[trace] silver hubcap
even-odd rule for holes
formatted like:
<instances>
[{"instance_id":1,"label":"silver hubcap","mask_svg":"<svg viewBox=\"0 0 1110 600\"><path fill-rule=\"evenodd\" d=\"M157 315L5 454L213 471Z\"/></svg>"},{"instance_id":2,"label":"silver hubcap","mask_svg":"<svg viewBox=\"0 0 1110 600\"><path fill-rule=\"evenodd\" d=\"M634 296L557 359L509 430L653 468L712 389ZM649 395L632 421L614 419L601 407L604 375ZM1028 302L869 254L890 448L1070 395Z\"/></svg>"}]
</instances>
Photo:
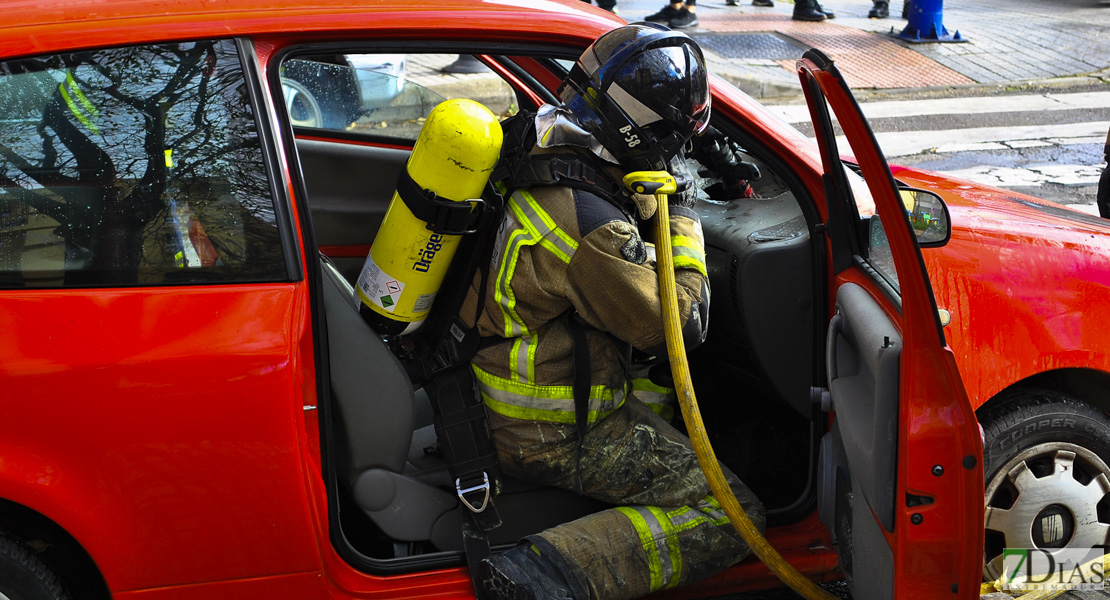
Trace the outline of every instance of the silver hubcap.
<instances>
[{"instance_id":1,"label":"silver hubcap","mask_svg":"<svg viewBox=\"0 0 1110 600\"><path fill-rule=\"evenodd\" d=\"M1022 452L1002 467L986 487L985 529L1004 535L1005 548L1039 548L1049 551L1061 549L1087 549L1106 543L1110 525L1098 520L1098 505L1110 492L1110 469L1094 452L1070 443L1054 442L1034 446ZM984 568L984 575L990 581L1002 576L1002 557L989 557Z\"/></svg>"}]
</instances>

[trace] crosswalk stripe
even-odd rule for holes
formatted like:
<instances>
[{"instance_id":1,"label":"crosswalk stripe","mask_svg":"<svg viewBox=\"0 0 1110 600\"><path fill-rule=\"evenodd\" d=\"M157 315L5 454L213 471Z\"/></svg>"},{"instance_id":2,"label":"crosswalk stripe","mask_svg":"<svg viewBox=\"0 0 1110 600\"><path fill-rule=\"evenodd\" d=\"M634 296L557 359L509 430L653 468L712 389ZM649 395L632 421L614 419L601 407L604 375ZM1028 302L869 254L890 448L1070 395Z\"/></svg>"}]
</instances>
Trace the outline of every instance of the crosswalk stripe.
<instances>
[{"instance_id":1,"label":"crosswalk stripe","mask_svg":"<svg viewBox=\"0 0 1110 600\"><path fill-rule=\"evenodd\" d=\"M1005 189L1030 189L1052 184L1055 189L1097 186L1105 164L1062 164L1051 159L1065 160L1069 157L1097 160L1110 128L1109 120L1049 124L978 127L955 127L943 130L908 130L923 120L903 121L899 118L939 116L956 116L956 122L973 125L975 120L958 116L1006 113L1031 114L1070 110L1078 111L1075 120L1090 119L1092 114L1104 119L1110 103L1110 92L1083 92L914 100L898 100L860 103L861 110L870 122L884 118L882 129L905 127L903 131L879 131L874 134L881 149L891 163L918 164L924 161L931 169L952 177ZM1045 149L1025 156L1044 156L1031 164L1030 160L1015 159L1008 167L976 163L974 152L993 152L997 156L1019 156L1019 151ZM810 122L806 105L772 105L767 108L791 123L798 124ZM1080 201L1084 204L1069 204L1074 208L1097 215L1097 207L1089 202L1089 194ZM848 154L853 153L844 136L837 136L839 151ZM1097 145L1099 152L1086 149L1065 150L1059 146L1073 146L1081 144ZM1042 120L1070 120L1070 114ZM996 118L995 123L1020 119ZM1056 199L1067 201L1066 191Z\"/></svg>"},{"instance_id":2,"label":"crosswalk stripe","mask_svg":"<svg viewBox=\"0 0 1110 600\"><path fill-rule=\"evenodd\" d=\"M1085 92L1061 94L1037 94L990 97L972 97L923 100L885 101L860 103L864 114L869 120L873 119L933 115L980 114L1008 112L1031 112L1088 109L1102 109L1110 106L1110 92ZM766 107L791 123L810 122L808 108L803 104L773 105Z\"/></svg>"},{"instance_id":3,"label":"crosswalk stripe","mask_svg":"<svg viewBox=\"0 0 1110 600\"><path fill-rule=\"evenodd\" d=\"M924 152L964 152L974 150L995 150L1028 147L1027 143L1045 140L1061 145L1105 142L1110 120L1089 122L1048 125L973 128L953 130L887 132L875 134L881 149L888 158L918 154ZM845 151L849 150L843 137L838 137L838 146Z\"/></svg>"}]
</instances>

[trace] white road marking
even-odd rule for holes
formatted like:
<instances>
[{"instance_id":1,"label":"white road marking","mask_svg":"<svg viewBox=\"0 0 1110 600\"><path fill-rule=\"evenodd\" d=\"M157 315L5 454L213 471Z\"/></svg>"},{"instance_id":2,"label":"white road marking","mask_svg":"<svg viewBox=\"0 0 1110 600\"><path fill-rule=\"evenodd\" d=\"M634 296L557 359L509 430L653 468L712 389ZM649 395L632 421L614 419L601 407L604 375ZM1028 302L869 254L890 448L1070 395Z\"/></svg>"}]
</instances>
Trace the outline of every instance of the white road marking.
<instances>
[{"instance_id":1,"label":"white road marking","mask_svg":"<svg viewBox=\"0 0 1110 600\"><path fill-rule=\"evenodd\" d=\"M1098 121L1040 125L976 127L940 130L890 131L874 134L889 162L898 163L900 157L962 154L988 151L999 155L1018 150L1045 148L1051 157L1053 147L1089 144L1104 145L1110 121ZM1110 92L1086 92L1082 93L1055 93L1002 96L871 102L861 103L861 109L869 120L885 118L938 115L983 115L993 113L1029 113L1078 109L1104 109L1110 106ZM1044 164L1013 166L980 165L940 171L946 175L1002 188L1028 188L1051 184L1071 187L1097 186L1105 164L1061 164L1046 157ZM792 123L809 122L808 110L805 105L780 105L767 107ZM841 152L851 155L852 151L842 135L836 140ZM1096 215L1097 207L1092 204L1073 206ZM961 165L974 164L968 160L962 160Z\"/></svg>"},{"instance_id":2,"label":"white road marking","mask_svg":"<svg viewBox=\"0 0 1110 600\"><path fill-rule=\"evenodd\" d=\"M925 153L964 152L971 150L994 150L1023 147L1036 142L1047 142L1059 145L1098 143L1105 141L1106 132L1110 129L1110 121L1091 122L1028 126L974 128L953 130L885 132L875 134L881 148L887 158ZM841 150L848 150L847 143L842 136L837 138Z\"/></svg>"},{"instance_id":3,"label":"white road marking","mask_svg":"<svg viewBox=\"0 0 1110 600\"><path fill-rule=\"evenodd\" d=\"M980 114L1007 112L1034 112L1081 109L1100 109L1110 106L1110 92L1084 92L1086 93L1021 95L1009 96L952 98L925 100L885 101L861 103L861 108L868 119L933 115ZM810 122L807 105L789 105L773 105L767 107L792 123Z\"/></svg>"}]
</instances>

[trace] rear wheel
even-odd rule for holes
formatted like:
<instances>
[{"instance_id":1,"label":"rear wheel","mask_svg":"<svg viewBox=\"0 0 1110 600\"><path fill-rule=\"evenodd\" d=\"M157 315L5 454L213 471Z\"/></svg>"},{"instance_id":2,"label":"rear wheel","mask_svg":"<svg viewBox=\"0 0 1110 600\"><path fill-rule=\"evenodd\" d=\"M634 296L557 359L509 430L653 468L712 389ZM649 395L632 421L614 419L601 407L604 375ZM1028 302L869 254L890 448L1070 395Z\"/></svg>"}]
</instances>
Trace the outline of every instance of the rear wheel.
<instances>
[{"instance_id":1,"label":"rear wheel","mask_svg":"<svg viewBox=\"0 0 1110 600\"><path fill-rule=\"evenodd\" d=\"M1107 543L1110 524L1110 418L1089 405L1066 395L1047 390L1027 389L1009 393L1001 403L986 411L981 420L985 432L984 456L986 479L985 501L986 551L983 578L993 581L1002 575L1002 548L1038 548L1049 551L1067 548L1085 550Z\"/></svg>"},{"instance_id":2,"label":"rear wheel","mask_svg":"<svg viewBox=\"0 0 1110 600\"><path fill-rule=\"evenodd\" d=\"M290 122L295 127L306 127L319 128L324 127L324 114L315 96L302 84L292 79L282 79L282 87Z\"/></svg>"},{"instance_id":3,"label":"rear wheel","mask_svg":"<svg viewBox=\"0 0 1110 600\"><path fill-rule=\"evenodd\" d=\"M0 600L65 600L69 598L57 577L37 556L26 547L6 537L0 537Z\"/></svg>"}]
</instances>

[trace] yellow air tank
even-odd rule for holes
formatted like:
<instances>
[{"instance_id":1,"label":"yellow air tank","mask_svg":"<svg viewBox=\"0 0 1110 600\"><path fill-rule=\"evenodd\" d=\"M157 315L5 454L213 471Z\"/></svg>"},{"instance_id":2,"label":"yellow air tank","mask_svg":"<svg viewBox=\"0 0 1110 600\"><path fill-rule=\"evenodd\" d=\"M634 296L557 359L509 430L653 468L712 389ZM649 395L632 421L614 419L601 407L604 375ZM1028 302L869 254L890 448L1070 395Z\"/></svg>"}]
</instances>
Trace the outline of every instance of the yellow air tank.
<instances>
[{"instance_id":1,"label":"yellow air tank","mask_svg":"<svg viewBox=\"0 0 1110 600\"><path fill-rule=\"evenodd\" d=\"M462 236L460 232L451 233L450 228L436 227L443 232L433 231L428 222L417 217L411 207L413 193L408 192L409 204L401 196L414 188L430 192L440 201L462 202L480 198L500 155L503 133L497 117L482 104L466 99L442 101L429 115L415 144L405 169L415 186L406 185L404 172L359 277L357 289L362 317L382 335L409 334L416 330L427 317Z\"/></svg>"}]
</instances>

